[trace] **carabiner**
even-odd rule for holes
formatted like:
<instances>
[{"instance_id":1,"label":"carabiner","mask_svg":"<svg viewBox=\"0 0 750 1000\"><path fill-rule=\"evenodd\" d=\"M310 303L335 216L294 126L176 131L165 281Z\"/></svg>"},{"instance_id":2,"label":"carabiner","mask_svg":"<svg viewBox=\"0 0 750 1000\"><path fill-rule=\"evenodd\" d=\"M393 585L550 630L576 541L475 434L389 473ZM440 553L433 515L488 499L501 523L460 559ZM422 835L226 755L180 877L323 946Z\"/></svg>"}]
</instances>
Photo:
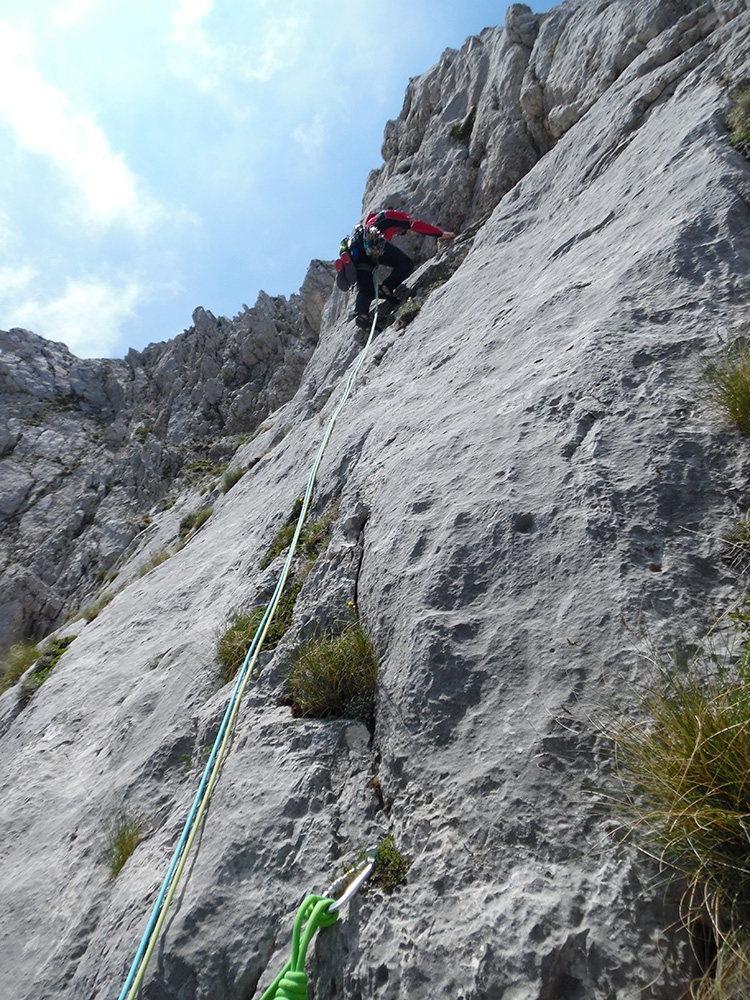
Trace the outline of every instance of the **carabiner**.
<instances>
[{"instance_id":1,"label":"carabiner","mask_svg":"<svg viewBox=\"0 0 750 1000\"><path fill-rule=\"evenodd\" d=\"M351 899L371 873L376 860L377 847L368 847L365 853L365 858L350 871L336 879L324 895L335 900L328 908L328 912L335 912Z\"/></svg>"}]
</instances>

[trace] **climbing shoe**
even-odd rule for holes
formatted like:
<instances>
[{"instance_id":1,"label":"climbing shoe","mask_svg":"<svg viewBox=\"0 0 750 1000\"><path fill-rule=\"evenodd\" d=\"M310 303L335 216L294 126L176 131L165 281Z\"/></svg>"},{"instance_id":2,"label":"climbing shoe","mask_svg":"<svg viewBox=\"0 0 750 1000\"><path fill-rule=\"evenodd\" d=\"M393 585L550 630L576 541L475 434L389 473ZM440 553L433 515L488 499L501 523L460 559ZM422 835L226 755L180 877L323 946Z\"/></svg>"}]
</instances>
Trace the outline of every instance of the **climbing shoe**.
<instances>
[{"instance_id":1,"label":"climbing shoe","mask_svg":"<svg viewBox=\"0 0 750 1000\"><path fill-rule=\"evenodd\" d=\"M355 316L355 324L359 329L364 330L369 330L371 323L371 317L367 314L359 314Z\"/></svg>"},{"instance_id":2,"label":"climbing shoe","mask_svg":"<svg viewBox=\"0 0 750 1000\"><path fill-rule=\"evenodd\" d=\"M385 300L392 310L401 304L400 298L381 284L378 290L378 294L379 298Z\"/></svg>"}]
</instances>

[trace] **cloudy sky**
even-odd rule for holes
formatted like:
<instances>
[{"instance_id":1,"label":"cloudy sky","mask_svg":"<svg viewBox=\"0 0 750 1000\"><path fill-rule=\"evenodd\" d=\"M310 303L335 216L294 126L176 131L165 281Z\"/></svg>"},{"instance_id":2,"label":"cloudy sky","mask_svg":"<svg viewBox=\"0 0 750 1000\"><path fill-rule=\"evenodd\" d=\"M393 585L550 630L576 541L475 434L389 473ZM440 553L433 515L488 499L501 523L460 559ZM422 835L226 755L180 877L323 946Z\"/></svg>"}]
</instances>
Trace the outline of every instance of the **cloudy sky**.
<instances>
[{"instance_id":1,"label":"cloudy sky","mask_svg":"<svg viewBox=\"0 0 750 1000\"><path fill-rule=\"evenodd\" d=\"M167 339L189 326L195 305L229 317L254 304L258 291L288 295L298 290L311 258L335 258L339 241L358 218L367 172L381 164L380 149L385 121L399 115L408 79L433 65L446 47L459 48L466 37L503 20L507 4L480 0L381 0L370 4L332 0L0 0L0 330L20 326L65 344L80 357L122 357L128 349Z\"/></svg>"}]
</instances>

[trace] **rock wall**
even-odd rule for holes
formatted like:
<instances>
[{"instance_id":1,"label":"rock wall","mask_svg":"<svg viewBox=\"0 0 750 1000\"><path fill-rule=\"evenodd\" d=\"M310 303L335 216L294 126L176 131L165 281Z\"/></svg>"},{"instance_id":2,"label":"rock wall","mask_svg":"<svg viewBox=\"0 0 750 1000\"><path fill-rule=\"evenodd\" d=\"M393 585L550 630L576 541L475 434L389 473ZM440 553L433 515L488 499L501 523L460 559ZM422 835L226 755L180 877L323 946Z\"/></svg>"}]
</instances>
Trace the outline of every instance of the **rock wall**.
<instances>
[{"instance_id":1,"label":"rock wall","mask_svg":"<svg viewBox=\"0 0 750 1000\"><path fill-rule=\"evenodd\" d=\"M200 308L194 310L193 327L172 340L129 353L125 360L80 360L62 344L51 343L25 330L0 331L0 650L25 637L41 638L68 613L79 609L114 571L125 550L144 530L170 493L229 460L243 437L255 431L267 415L293 396L320 332L320 314L332 287L332 265L313 261L298 296L273 298L261 293L255 306L229 321Z\"/></svg>"},{"instance_id":2,"label":"rock wall","mask_svg":"<svg viewBox=\"0 0 750 1000\"><path fill-rule=\"evenodd\" d=\"M340 923L318 935L308 963L311 996L561 1000L679 1000L693 971L688 943L674 927L675 904L651 865L628 849L594 789L613 791L611 767L596 720L610 710L629 715L642 664L625 621L642 629L653 645L694 644L719 612L740 601L745 585L722 559L722 536L748 507L750 454L746 440L721 426L702 400L699 375L707 360L746 330L750 257L750 166L727 142L728 87L750 78L750 12L745 3L569 0L542 19L514 6L506 32L488 31L411 85L405 113L436 134L445 126L438 103L419 108L417 98L459 62L478 81L492 47L525 63L519 95L544 80L538 123L549 143L481 225L468 224L477 186L454 184L468 222L448 279L435 287L428 262L411 283L424 302L407 327L390 326L375 339L321 464L314 514L340 503L332 540L305 579L288 633L253 678L199 842L141 992L146 1000L256 997L286 961L294 911L307 891L322 891L359 849L390 834L412 863L406 885L389 894L372 888L354 899ZM0 982L13 1000L87 1000L118 995L188 810L230 689L217 681L216 643L232 611L266 602L284 555L263 569L264 555L303 490L324 429L358 353L341 295L335 292L323 311L320 337L293 398L271 414L232 462L248 470L230 492L217 496L209 519L171 558L130 582L92 622L72 625L76 636L50 677L25 705L13 689L0 697ZM286 671L299 640L346 611L355 602L381 650L375 724L294 718L284 700ZM142 818L146 835L114 882L99 858L107 826L122 810ZM456 165L438 152L411 193L418 215ZM180 515L165 510L148 530L170 538ZM402 179L389 152L377 198ZM457 96L455 123L481 95Z\"/></svg>"}]
</instances>

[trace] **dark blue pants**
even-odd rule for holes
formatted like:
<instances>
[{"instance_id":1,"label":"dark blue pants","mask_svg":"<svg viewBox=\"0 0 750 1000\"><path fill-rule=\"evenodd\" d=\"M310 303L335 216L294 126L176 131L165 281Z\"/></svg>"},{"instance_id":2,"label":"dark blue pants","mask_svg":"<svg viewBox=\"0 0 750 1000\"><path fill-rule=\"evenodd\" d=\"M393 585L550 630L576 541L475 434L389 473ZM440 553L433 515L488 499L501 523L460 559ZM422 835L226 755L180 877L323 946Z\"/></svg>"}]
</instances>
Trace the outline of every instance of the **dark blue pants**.
<instances>
[{"instance_id":1,"label":"dark blue pants","mask_svg":"<svg viewBox=\"0 0 750 1000\"><path fill-rule=\"evenodd\" d=\"M387 243L378 261L378 279L381 284L385 283L392 292L413 272L414 265L408 255L391 243ZM367 314L375 294L374 275L375 262L368 257L362 257L357 260L357 281L358 291L355 304L355 314ZM386 268L392 269L386 278L385 276Z\"/></svg>"}]
</instances>

